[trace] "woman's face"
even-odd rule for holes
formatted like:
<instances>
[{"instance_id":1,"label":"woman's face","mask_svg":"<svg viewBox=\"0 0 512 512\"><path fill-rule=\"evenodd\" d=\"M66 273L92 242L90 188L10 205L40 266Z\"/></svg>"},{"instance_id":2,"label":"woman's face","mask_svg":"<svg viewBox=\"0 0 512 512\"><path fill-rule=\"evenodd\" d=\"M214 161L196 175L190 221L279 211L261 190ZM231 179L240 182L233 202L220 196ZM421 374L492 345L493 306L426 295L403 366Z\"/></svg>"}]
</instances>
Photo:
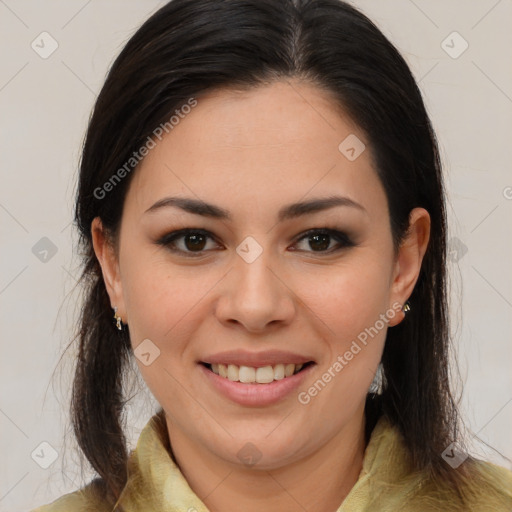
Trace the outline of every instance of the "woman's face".
<instances>
[{"instance_id":1,"label":"woman's face","mask_svg":"<svg viewBox=\"0 0 512 512\"><path fill-rule=\"evenodd\" d=\"M415 209L418 229L398 257L394 256L386 196L372 163L368 141L352 120L338 111L329 97L315 86L294 82L278 82L241 93L225 90L207 94L152 148L135 172L125 200L117 255L103 251L98 220L93 223L94 241L112 303L128 327L142 377L166 413L171 440L181 439L212 455L239 465L256 458L260 468L276 468L308 456L329 444L341 431L362 426L364 400L380 361L387 329L404 319L400 309L415 285L428 235L428 213ZM170 233L187 228L193 232L171 239ZM330 231L305 233L314 229Z\"/></svg>"}]
</instances>

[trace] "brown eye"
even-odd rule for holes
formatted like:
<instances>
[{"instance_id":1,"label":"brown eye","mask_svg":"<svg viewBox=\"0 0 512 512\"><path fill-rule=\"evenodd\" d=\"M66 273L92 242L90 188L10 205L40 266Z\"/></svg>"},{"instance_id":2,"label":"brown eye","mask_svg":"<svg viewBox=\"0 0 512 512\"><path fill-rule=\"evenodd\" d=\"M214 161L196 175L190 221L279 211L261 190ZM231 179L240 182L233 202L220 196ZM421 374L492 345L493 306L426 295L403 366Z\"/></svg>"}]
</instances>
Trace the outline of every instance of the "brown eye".
<instances>
[{"instance_id":1,"label":"brown eye","mask_svg":"<svg viewBox=\"0 0 512 512\"><path fill-rule=\"evenodd\" d=\"M166 247L173 252L180 253L186 256L200 256L212 247L208 248L207 249L208 241L214 239L210 233L200 229L185 229L169 233L160 238L156 243ZM215 243L212 248L219 247Z\"/></svg>"},{"instance_id":2,"label":"brown eye","mask_svg":"<svg viewBox=\"0 0 512 512\"><path fill-rule=\"evenodd\" d=\"M340 231L329 229L321 229L318 228L307 231L298 241L299 242L306 241L308 247L313 250L303 249L299 250L306 250L306 252L334 252L343 248L350 247L355 245L347 235ZM333 240L338 243L334 247L330 247Z\"/></svg>"},{"instance_id":3,"label":"brown eye","mask_svg":"<svg viewBox=\"0 0 512 512\"><path fill-rule=\"evenodd\" d=\"M187 249L192 250L190 251L202 250L206 244L206 237L201 234L188 234L184 236L184 243Z\"/></svg>"},{"instance_id":4,"label":"brown eye","mask_svg":"<svg viewBox=\"0 0 512 512\"><path fill-rule=\"evenodd\" d=\"M156 243L164 246L173 252L186 256L192 257L201 256L210 250L219 248L219 245L215 243L215 239L212 234L207 231L200 229L187 228L169 233L160 238ZM316 228L308 231L301 236L297 243L306 243L307 247L299 250L304 252L323 253L329 254L340 250L344 248L348 248L356 245L345 233L337 230L325 228ZM214 242L212 247L208 247L208 241ZM334 240L335 244L331 245Z\"/></svg>"},{"instance_id":5,"label":"brown eye","mask_svg":"<svg viewBox=\"0 0 512 512\"><path fill-rule=\"evenodd\" d=\"M317 234L315 235L309 235L309 241L310 247L320 250L325 250L329 248L331 237L329 234Z\"/></svg>"}]
</instances>

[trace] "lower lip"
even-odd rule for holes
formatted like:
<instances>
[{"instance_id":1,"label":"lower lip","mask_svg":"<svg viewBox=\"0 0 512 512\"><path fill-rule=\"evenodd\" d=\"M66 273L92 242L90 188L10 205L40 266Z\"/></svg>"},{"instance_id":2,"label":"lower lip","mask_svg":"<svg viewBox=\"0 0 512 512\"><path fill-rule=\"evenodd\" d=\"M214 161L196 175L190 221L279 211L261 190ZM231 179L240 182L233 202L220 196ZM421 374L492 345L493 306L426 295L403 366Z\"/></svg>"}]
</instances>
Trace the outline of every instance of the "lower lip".
<instances>
[{"instance_id":1,"label":"lower lip","mask_svg":"<svg viewBox=\"0 0 512 512\"><path fill-rule=\"evenodd\" d=\"M199 364L200 369L209 381L221 394L240 405L257 407L270 405L279 402L294 392L298 388L315 365L311 364L301 371L293 375L267 384L249 383L243 383L236 381L232 381L216 374L207 368L203 364Z\"/></svg>"}]
</instances>

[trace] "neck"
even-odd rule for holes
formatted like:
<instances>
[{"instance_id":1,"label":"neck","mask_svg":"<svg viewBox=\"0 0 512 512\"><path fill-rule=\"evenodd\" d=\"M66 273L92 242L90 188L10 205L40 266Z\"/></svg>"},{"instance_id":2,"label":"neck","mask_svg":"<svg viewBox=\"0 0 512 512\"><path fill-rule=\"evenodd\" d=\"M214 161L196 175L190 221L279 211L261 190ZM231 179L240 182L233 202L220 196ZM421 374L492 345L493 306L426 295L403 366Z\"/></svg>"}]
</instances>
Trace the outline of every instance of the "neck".
<instances>
[{"instance_id":1,"label":"neck","mask_svg":"<svg viewBox=\"0 0 512 512\"><path fill-rule=\"evenodd\" d=\"M362 412L313 454L291 464L271 470L256 469L230 463L203 449L181 431L173 427L167 419L167 426L173 449L174 458L192 490L206 505L211 512L228 512L234 509L246 512L276 511L283 512L295 512L302 509L311 512L336 511L356 482L360 473L365 449L365 432L364 413Z\"/></svg>"}]
</instances>

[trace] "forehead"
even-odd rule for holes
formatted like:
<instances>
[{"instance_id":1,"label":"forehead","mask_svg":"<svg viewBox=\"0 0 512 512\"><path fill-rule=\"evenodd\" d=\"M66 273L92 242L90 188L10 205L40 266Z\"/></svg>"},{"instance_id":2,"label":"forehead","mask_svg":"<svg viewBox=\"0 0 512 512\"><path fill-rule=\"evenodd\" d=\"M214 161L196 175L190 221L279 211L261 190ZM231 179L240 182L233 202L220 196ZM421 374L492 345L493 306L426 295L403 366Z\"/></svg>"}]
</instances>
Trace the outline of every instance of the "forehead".
<instances>
[{"instance_id":1,"label":"forehead","mask_svg":"<svg viewBox=\"0 0 512 512\"><path fill-rule=\"evenodd\" d=\"M366 149L353 161L339 147L345 140L368 143L363 133L326 91L307 83L284 81L242 91L226 89L211 92L198 98L196 106L175 118L176 124L148 154L135 172L126 201L134 208L142 212L167 194L192 196L222 203L231 210L241 205L261 205L262 209L287 202L294 202L309 193L317 196L335 192L349 195L358 202L374 203L382 200L383 192L373 166L370 151Z\"/></svg>"}]
</instances>

